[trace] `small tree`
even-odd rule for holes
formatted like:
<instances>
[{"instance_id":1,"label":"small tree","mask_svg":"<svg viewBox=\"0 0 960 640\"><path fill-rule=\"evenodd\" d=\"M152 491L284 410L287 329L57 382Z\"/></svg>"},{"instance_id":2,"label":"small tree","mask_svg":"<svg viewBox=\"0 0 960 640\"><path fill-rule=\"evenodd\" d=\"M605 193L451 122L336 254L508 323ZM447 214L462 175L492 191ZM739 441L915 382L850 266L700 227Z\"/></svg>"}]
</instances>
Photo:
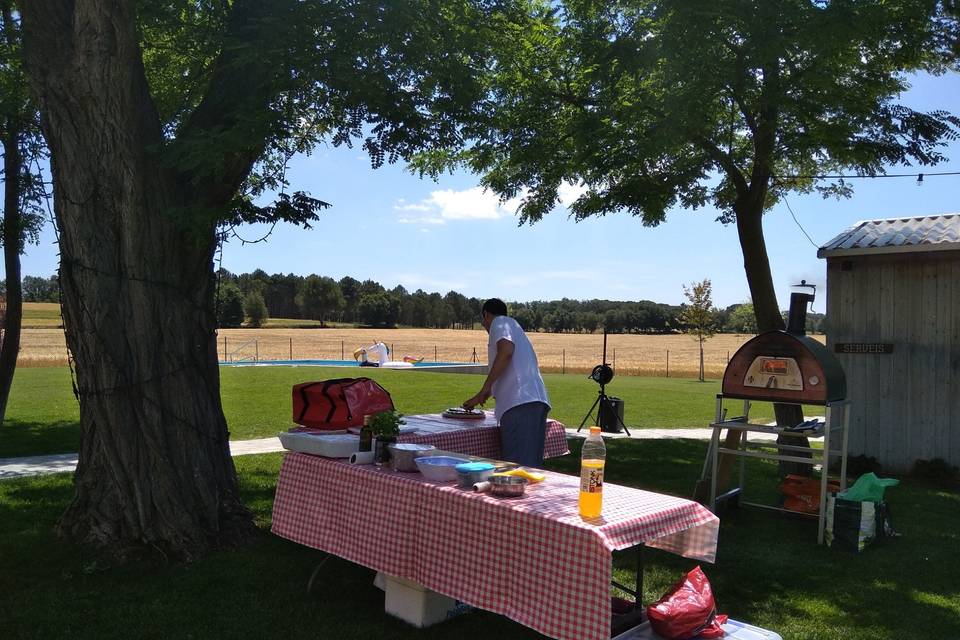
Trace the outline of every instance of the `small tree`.
<instances>
[{"instance_id":1,"label":"small tree","mask_svg":"<svg viewBox=\"0 0 960 640\"><path fill-rule=\"evenodd\" d=\"M685 331L695 336L699 344L699 381L704 382L704 360L703 345L706 340L713 336L715 332L714 319L712 308L712 284L708 278L699 283L692 283L690 287L683 286L684 294L690 304L682 309L679 319L685 327Z\"/></svg>"},{"instance_id":2,"label":"small tree","mask_svg":"<svg viewBox=\"0 0 960 640\"><path fill-rule=\"evenodd\" d=\"M737 333L757 333L757 326L754 309L752 303L748 302L736 306L730 313L727 319L726 328Z\"/></svg>"},{"instance_id":3,"label":"small tree","mask_svg":"<svg viewBox=\"0 0 960 640\"><path fill-rule=\"evenodd\" d=\"M217 293L217 321L218 327L225 328L235 328L240 327L244 319L244 298L242 292L236 284L230 281L221 283Z\"/></svg>"},{"instance_id":4,"label":"small tree","mask_svg":"<svg viewBox=\"0 0 960 640\"><path fill-rule=\"evenodd\" d=\"M344 309L345 303L344 297L337 282L331 278L314 275L310 275L302 283L296 297L296 302L300 309L303 317L309 319L316 319L322 322L327 319L335 317Z\"/></svg>"},{"instance_id":5,"label":"small tree","mask_svg":"<svg viewBox=\"0 0 960 640\"><path fill-rule=\"evenodd\" d=\"M268 318L268 311L263 297L261 293L257 291L252 291L245 297L243 305L244 313L247 317L249 326L255 328L259 328L265 323Z\"/></svg>"}]
</instances>

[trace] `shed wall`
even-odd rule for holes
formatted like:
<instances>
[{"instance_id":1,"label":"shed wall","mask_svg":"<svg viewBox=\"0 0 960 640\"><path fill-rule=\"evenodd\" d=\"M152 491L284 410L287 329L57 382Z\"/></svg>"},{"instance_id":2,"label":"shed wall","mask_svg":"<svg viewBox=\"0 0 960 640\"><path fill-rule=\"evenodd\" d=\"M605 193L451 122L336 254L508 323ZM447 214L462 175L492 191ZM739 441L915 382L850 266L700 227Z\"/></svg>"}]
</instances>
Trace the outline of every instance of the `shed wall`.
<instances>
[{"instance_id":1,"label":"shed wall","mask_svg":"<svg viewBox=\"0 0 960 640\"><path fill-rule=\"evenodd\" d=\"M887 469L908 470L917 459L941 458L960 466L960 251L934 252L827 258L827 289L828 347L833 350L836 343L893 343L893 354L836 354L847 375L848 397L851 401L849 453L876 457Z\"/></svg>"}]
</instances>

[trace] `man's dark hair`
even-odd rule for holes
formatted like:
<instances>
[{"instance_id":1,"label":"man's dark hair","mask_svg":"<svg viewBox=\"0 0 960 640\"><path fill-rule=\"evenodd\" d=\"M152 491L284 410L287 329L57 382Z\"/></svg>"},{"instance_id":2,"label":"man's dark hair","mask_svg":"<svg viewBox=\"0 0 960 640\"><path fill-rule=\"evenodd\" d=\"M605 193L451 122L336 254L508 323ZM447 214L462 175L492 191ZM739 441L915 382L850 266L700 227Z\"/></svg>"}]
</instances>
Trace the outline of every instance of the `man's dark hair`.
<instances>
[{"instance_id":1,"label":"man's dark hair","mask_svg":"<svg viewBox=\"0 0 960 640\"><path fill-rule=\"evenodd\" d=\"M496 298L492 298L485 301L482 307L482 312L487 312L495 316L503 316L507 315L507 305L501 300Z\"/></svg>"}]
</instances>

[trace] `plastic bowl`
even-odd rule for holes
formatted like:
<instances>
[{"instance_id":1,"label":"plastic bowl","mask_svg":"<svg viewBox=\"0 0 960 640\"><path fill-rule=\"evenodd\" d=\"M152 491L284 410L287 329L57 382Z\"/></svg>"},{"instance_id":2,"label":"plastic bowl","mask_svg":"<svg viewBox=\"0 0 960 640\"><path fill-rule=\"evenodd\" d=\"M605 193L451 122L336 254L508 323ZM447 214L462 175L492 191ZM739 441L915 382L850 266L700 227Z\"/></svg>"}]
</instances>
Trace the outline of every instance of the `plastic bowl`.
<instances>
[{"instance_id":1,"label":"plastic bowl","mask_svg":"<svg viewBox=\"0 0 960 640\"><path fill-rule=\"evenodd\" d=\"M523 496L528 481L525 477L495 474L490 476L489 480L491 484L490 491L494 496L507 498Z\"/></svg>"},{"instance_id":2,"label":"plastic bowl","mask_svg":"<svg viewBox=\"0 0 960 640\"><path fill-rule=\"evenodd\" d=\"M467 463L470 461L466 459L447 456L423 456L415 458L415 463L421 474L428 480L447 482L448 481L455 481L457 478L456 465Z\"/></svg>"},{"instance_id":3,"label":"plastic bowl","mask_svg":"<svg viewBox=\"0 0 960 640\"><path fill-rule=\"evenodd\" d=\"M458 484L461 488L472 489L475 483L482 482L488 479L493 473L495 468L493 464L482 462L471 462L455 466L457 476Z\"/></svg>"}]
</instances>

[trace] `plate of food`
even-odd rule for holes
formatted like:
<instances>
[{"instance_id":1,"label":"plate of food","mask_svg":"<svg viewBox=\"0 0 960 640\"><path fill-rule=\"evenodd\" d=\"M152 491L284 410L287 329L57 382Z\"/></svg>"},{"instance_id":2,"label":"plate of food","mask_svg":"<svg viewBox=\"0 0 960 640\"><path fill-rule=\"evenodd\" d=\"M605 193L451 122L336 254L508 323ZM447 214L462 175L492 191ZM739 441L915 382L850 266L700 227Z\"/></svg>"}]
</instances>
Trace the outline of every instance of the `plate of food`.
<instances>
[{"instance_id":1,"label":"plate of food","mask_svg":"<svg viewBox=\"0 0 960 640\"><path fill-rule=\"evenodd\" d=\"M476 408L468 410L462 407L451 407L443 412L443 418L460 419L483 419L485 415L484 411Z\"/></svg>"}]
</instances>

